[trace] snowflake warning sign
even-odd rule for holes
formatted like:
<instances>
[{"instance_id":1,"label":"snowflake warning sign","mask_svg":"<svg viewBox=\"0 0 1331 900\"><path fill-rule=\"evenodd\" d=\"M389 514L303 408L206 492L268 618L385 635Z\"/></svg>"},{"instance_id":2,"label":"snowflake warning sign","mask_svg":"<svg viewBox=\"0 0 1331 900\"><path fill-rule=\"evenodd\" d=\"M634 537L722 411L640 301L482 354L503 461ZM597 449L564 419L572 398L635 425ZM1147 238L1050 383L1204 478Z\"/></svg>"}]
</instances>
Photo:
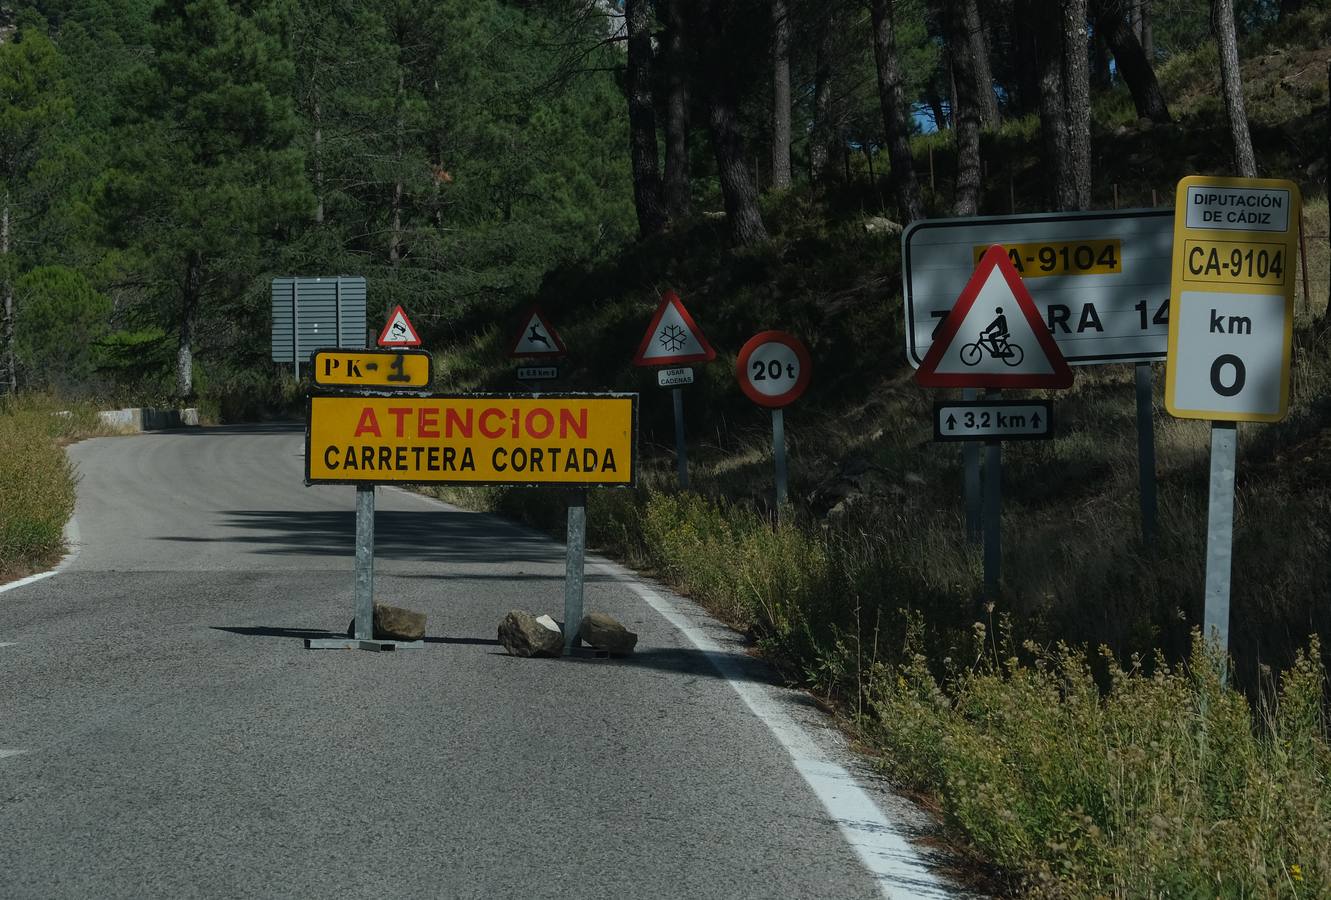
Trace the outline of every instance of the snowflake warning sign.
<instances>
[{"instance_id":1,"label":"snowflake warning sign","mask_svg":"<svg viewBox=\"0 0 1331 900\"><path fill-rule=\"evenodd\" d=\"M675 365L710 361L716 358L716 353L679 298L673 290L667 290L655 313L634 359L635 366Z\"/></svg>"}]
</instances>

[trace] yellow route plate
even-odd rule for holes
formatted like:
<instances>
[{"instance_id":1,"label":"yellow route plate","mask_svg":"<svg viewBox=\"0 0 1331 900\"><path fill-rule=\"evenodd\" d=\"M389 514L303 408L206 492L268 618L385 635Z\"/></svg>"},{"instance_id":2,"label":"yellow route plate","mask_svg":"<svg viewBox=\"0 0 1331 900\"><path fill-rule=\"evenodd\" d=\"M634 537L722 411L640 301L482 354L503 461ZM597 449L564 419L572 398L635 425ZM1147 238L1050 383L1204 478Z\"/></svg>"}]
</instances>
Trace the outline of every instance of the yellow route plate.
<instances>
[{"instance_id":1,"label":"yellow route plate","mask_svg":"<svg viewBox=\"0 0 1331 900\"><path fill-rule=\"evenodd\" d=\"M1118 239L1089 239L1072 241L1053 241L1033 243L1002 244L1022 280L1040 277L1076 275L1112 275L1122 273L1122 241ZM973 261L976 266L989 245L976 245L972 247Z\"/></svg>"},{"instance_id":2,"label":"yellow route plate","mask_svg":"<svg viewBox=\"0 0 1331 900\"><path fill-rule=\"evenodd\" d=\"M306 483L431 483L590 486L631 486L636 482L637 394L468 394L419 397L312 396L309 401L306 452Z\"/></svg>"},{"instance_id":3,"label":"yellow route plate","mask_svg":"<svg viewBox=\"0 0 1331 900\"><path fill-rule=\"evenodd\" d=\"M1295 264L1297 260L1301 200L1298 186L1288 180L1190 176L1180 181L1176 193L1165 405L1175 417L1224 421L1276 422L1288 411Z\"/></svg>"},{"instance_id":4,"label":"yellow route plate","mask_svg":"<svg viewBox=\"0 0 1331 900\"><path fill-rule=\"evenodd\" d=\"M320 350L313 355L312 368L314 384L323 387L355 387L377 389L395 389L428 390L432 376L432 360L429 352L416 350L389 351L381 350Z\"/></svg>"}]
</instances>

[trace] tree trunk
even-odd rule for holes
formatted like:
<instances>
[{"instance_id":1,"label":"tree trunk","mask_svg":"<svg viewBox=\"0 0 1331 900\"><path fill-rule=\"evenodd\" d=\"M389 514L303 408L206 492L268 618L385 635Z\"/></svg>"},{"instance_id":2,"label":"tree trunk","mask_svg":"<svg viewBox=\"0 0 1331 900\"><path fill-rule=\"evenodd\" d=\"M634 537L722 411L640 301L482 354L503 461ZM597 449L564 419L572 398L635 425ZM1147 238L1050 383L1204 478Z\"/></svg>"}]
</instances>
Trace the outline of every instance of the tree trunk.
<instances>
[{"instance_id":1,"label":"tree trunk","mask_svg":"<svg viewBox=\"0 0 1331 900\"><path fill-rule=\"evenodd\" d=\"M1038 23L1045 14L1037 0L1013 0L1015 21L1031 23L1029 27L1018 29L1013 38L1017 84L1018 110L1024 114L1038 110L1041 91L1040 27ZM1012 97L1008 104L1012 106Z\"/></svg>"},{"instance_id":2,"label":"tree trunk","mask_svg":"<svg viewBox=\"0 0 1331 900\"><path fill-rule=\"evenodd\" d=\"M628 98L632 179L640 236L647 237L663 230L667 221L658 164L657 138L651 74L652 54L650 19L648 0L626 0L624 6L628 39L626 87Z\"/></svg>"},{"instance_id":3,"label":"tree trunk","mask_svg":"<svg viewBox=\"0 0 1331 900\"><path fill-rule=\"evenodd\" d=\"M1138 0L1138 15L1137 36L1145 57L1153 66L1154 60L1154 53L1153 36L1149 11L1149 0Z\"/></svg>"},{"instance_id":4,"label":"tree trunk","mask_svg":"<svg viewBox=\"0 0 1331 900\"><path fill-rule=\"evenodd\" d=\"M1212 24L1219 44L1222 82L1234 148L1236 166L1243 177L1257 177L1257 170L1245 108L1235 29L1233 0L1212 0Z\"/></svg>"},{"instance_id":5,"label":"tree trunk","mask_svg":"<svg viewBox=\"0 0 1331 900\"><path fill-rule=\"evenodd\" d=\"M790 153L791 149L791 86L790 63L790 21L787 0L772 0L772 13L774 33L773 43L772 179L771 188L778 191L788 189L792 180Z\"/></svg>"},{"instance_id":6,"label":"tree trunk","mask_svg":"<svg viewBox=\"0 0 1331 900\"><path fill-rule=\"evenodd\" d=\"M832 63L836 49L837 30L832 10L826 9L821 13L815 56L815 67L813 124L810 143L810 162L812 179L817 182L831 181L833 176L832 159L832 149L835 139L835 130L833 120L833 87L834 71Z\"/></svg>"},{"instance_id":7,"label":"tree trunk","mask_svg":"<svg viewBox=\"0 0 1331 900\"><path fill-rule=\"evenodd\" d=\"M689 110L685 28L680 0L670 0L657 5L662 11L666 27L664 40L666 69L666 103L664 187L667 212L670 219L677 222L689 217L691 209L691 189L688 140L689 130Z\"/></svg>"},{"instance_id":8,"label":"tree trunk","mask_svg":"<svg viewBox=\"0 0 1331 900\"><path fill-rule=\"evenodd\" d=\"M719 86L713 85L708 93L709 126L732 240L739 246L748 246L766 241L768 236L758 205L758 193L747 168L739 122L735 107Z\"/></svg>"},{"instance_id":9,"label":"tree trunk","mask_svg":"<svg viewBox=\"0 0 1331 900\"><path fill-rule=\"evenodd\" d=\"M871 15L878 90L889 156L891 186L904 224L922 217L922 205L919 186L914 171L909 139L909 113L904 97L902 74L895 44L895 25L893 15L893 0L871 0Z\"/></svg>"},{"instance_id":10,"label":"tree trunk","mask_svg":"<svg viewBox=\"0 0 1331 900\"><path fill-rule=\"evenodd\" d=\"M945 110L941 99L934 84L930 81L926 83L924 90L924 97L934 121L935 127L938 131L946 130L949 126Z\"/></svg>"},{"instance_id":11,"label":"tree trunk","mask_svg":"<svg viewBox=\"0 0 1331 900\"><path fill-rule=\"evenodd\" d=\"M403 107L405 90L404 77L399 70L397 86L397 105L395 125L396 140L395 149L394 185L390 210L390 228L388 248L388 257L391 269L397 270L401 257L402 233L401 217L404 188L402 177L404 150L404 128ZM386 301L385 316L390 315L393 307L390 294Z\"/></svg>"},{"instance_id":12,"label":"tree trunk","mask_svg":"<svg viewBox=\"0 0 1331 900\"><path fill-rule=\"evenodd\" d=\"M1168 123L1172 120L1153 68L1136 35L1113 0L1102 0L1097 11L1096 29L1105 39L1113 53L1118 71L1131 92L1138 116L1162 124Z\"/></svg>"},{"instance_id":13,"label":"tree trunk","mask_svg":"<svg viewBox=\"0 0 1331 900\"><path fill-rule=\"evenodd\" d=\"M312 109L313 136L312 149L313 185L316 198L316 205L314 219L315 225L323 225L325 218L324 185L322 150L321 105L316 93Z\"/></svg>"},{"instance_id":14,"label":"tree trunk","mask_svg":"<svg viewBox=\"0 0 1331 900\"><path fill-rule=\"evenodd\" d=\"M1043 163L1051 191L1050 203L1055 209L1064 210L1072 208L1075 202L1067 165L1068 143L1068 127L1064 103L1062 21L1050 13L1038 19L1039 103Z\"/></svg>"},{"instance_id":15,"label":"tree trunk","mask_svg":"<svg viewBox=\"0 0 1331 900\"><path fill-rule=\"evenodd\" d=\"M984 127L995 128L1000 124L1000 115L991 68L988 41L981 17L977 0L963 0L962 9L969 38L968 44L974 71L976 100L981 122Z\"/></svg>"},{"instance_id":16,"label":"tree trunk","mask_svg":"<svg viewBox=\"0 0 1331 900\"><path fill-rule=\"evenodd\" d=\"M0 213L0 292L3 296L3 309L0 313L0 363L0 394L13 394L17 389L16 369L14 287L9 268L9 260L11 240L11 222L10 195L6 191Z\"/></svg>"},{"instance_id":17,"label":"tree trunk","mask_svg":"<svg viewBox=\"0 0 1331 900\"><path fill-rule=\"evenodd\" d=\"M1105 92L1112 88L1112 76L1109 47L1105 36L1097 24L1091 43L1092 51L1091 55L1090 80L1093 91Z\"/></svg>"},{"instance_id":18,"label":"tree trunk","mask_svg":"<svg viewBox=\"0 0 1331 900\"><path fill-rule=\"evenodd\" d=\"M1325 172L1331 173L1331 104L1327 111L1327 142L1324 148L1324 162L1326 167ZM1328 290L1327 303L1322 316L1322 323L1324 327L1331 324L1331 281L1328 281ZM1328 95L1331 96L1331 61L1328 61L1327 76Z\"/></svg>"},{"instance_id":19,"label":"tree trunk","mask_svg":"<svg viewBox=\"0 0 1331 900\"><path fill-rule=\"evenodd\" d=\"M177 399L183 405L189 403L194 397L192 378L192 336L199 305L202 277L202 255L196 251L190 254L187 263L182 293L182 303L176 366L176 387Z\"/></svg>"},{"instance_id":20,"label":"tree trunk","mask_svg":"<svg viewBox=\"0 0 1331 900\"><path fill-rule=\"evenodd\" d=\"M942 0L941 20L951 62L955 94L954 125L957 151L957 172L955 189L954 214L958 216L977 215L980 185L979 135L980 129L980 111L977 90L978 84L966 21L964 4L967 0Z\"/></svg>"},{"instance_id":21,"label":"tree trunk","mask_svg":"<svg viewBox=\"0 0 1331 900\"><path fill-rule=\"evenodd\" d=\"M1089 208L1091 201L1090 96L1088 50L1087 0L1064 0L1062 7L1063 13L1065 114L1068 121L1068 157L1074 205L1066 208L1081 210Z\"/></svg>"}]
</instances>

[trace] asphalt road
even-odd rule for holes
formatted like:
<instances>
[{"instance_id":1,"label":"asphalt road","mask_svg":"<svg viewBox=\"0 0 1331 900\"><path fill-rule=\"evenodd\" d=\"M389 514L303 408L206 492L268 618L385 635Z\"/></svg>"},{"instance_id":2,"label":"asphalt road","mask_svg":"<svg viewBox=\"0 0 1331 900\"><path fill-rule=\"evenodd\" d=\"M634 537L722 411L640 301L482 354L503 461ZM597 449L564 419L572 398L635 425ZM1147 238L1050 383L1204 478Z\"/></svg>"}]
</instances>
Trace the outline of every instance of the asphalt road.
<instances>
[{"instance_id":1,"label":"asphalt road","mask_svg":"<svg viewBox=\"0 0 1331 900\"><path fill-rule=\"evenodd\" d=\"M562 615L563 546L489 516L465 512L397 490L380 489L376 550L378 597L428 612L427 647L389 653L304 650L302 637L343 631L351 615L354 489L302 485L302 435L297 430L256 426L89 440L69 449L80 470L76 554L55 576L0 593L0 897L615 897L834 898L943 896L936 880L901 835L928 829L928 822L871 778L802 695L770 685L770 674L694 606L609 564L589 572L586 608L606 610L641 635L638 652L623 660L526 660L509 657L495 641L496 624L511 607Z\"/></svg>"}]
</instances>

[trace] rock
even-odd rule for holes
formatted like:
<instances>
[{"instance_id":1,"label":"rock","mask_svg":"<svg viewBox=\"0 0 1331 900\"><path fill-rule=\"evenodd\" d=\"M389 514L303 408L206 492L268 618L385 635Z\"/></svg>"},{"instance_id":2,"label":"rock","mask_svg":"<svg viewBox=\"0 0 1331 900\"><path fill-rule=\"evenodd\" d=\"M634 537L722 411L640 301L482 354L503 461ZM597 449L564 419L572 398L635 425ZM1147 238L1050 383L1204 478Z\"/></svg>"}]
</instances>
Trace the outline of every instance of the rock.
<instances>
[{"instance_id":1,"label":"rock","mask_svg":"<svg viewBox=\"0 0 1331 900\"><path fill-rule=\"evenodd\" d=\"M379 603L375 603L373 609L373 628L376 639L389 640L414 641L423 639L425 635L426 615L420 612Z\"/></svg>"},{"instance_id":2,"label":"rock","mask_svg":"<svg viewBox=\"0 0 1331 900\"><path fill-rule=\"evenodd\" d=\"M597 649L604 650L612 654L631 654L639 637L608 615L600 612L594 612L586 615L580 624L579 635L583 641Z\"/></svg>"},{"instance_id":3,"label":"rock","mask_svg":"<svg viewBox=\"0 0 1331 900\"><path fill-rule=\"evenodd\" d=\"M547 615L537 618L525 610L511 610L498 626L498 640L510 654L519 657L558 657L562 655L564 646L563 636L557 624Z\"/></svg>"},{"instance_id":4,"label":"rock","mask_svg":"<svg viewBox=\"0 0 1331 900\"><path fill-rule=\"evenodd\" d=\"M866 218L863 224L865 231L871 234L880 233L890 235L902 234L903 226L884 217L879 217L875 216Z\"/></svg>"},{"instance_id":5,"label":"rock","mask_svg":"<svg viewBox=\"0 0 1331 900\"><path fill-rule=\"evenodd\" d=\"M378 640L414 641L423 639L425 632L426 617L424 613L375 602L373 606L372 638ZM347 637L355 637L355 618L348 624Z\"/></svg>"}]
</instances>

